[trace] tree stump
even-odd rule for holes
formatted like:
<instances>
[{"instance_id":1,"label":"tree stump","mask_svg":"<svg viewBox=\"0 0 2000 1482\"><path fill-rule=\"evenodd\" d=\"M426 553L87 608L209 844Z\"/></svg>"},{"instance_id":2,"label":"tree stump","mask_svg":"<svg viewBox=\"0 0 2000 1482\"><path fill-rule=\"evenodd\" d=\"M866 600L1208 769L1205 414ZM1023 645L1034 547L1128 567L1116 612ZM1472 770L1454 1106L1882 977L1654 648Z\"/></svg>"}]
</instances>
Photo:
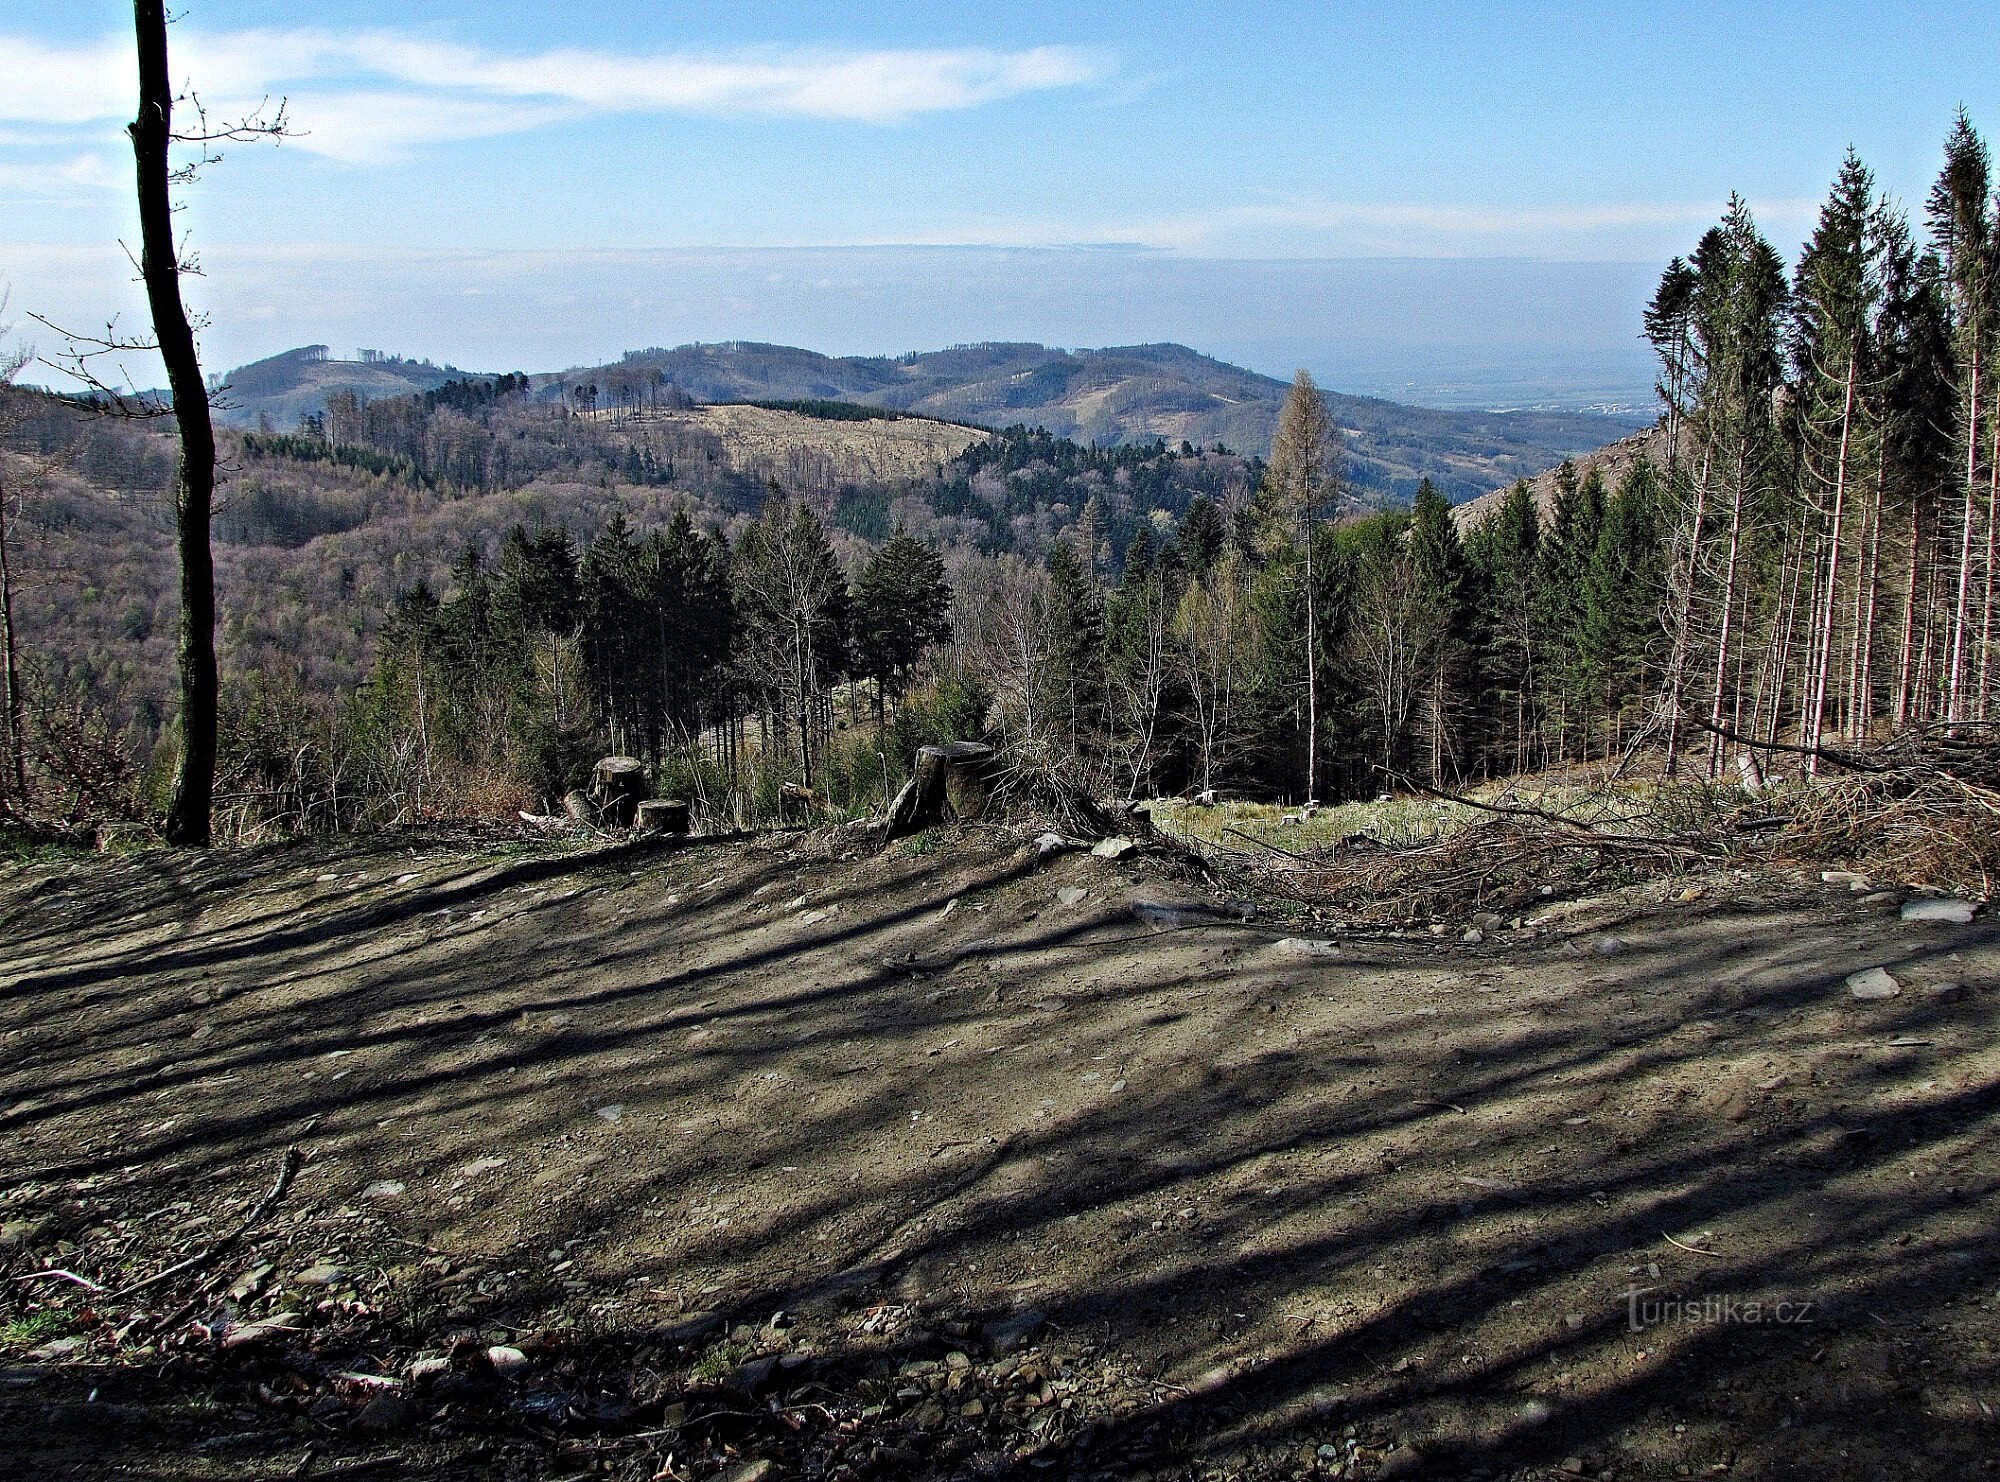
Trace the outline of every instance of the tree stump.
<instances>
[{"instance_id":1,"label":"tree stump","mask_svg":"<svg viewBox=\"0 0 2000 1482\"><path fill-rule=\"evenodd\" d=\"M971 820L982 816L990 802L995 778L995 753L992 747L972 741L923 746L918 752L910 779L892 802L884 817L885 835L892 838L952 818Z\"/></svg>"},{"instance_id":2,"label":"tree stump","mask_svg":"<svg viewBox=\"0 0 2000 1482\"><path fill-rule=\"evenodd\" d=\"M690 832L691 822L690 804L682 800L648 800L638 804L635 820L637 827L643 830L656 830L667 834L684 835Z\"/></svg>"},{"instance_id":3,"label":"tree stump","mask_svg":"<svg viewBox=\"0 0 2000 1482\"><path fill-rule=\"evenodd\" d=\"M646 799L648 790L643 763L633 757L614 756L601 759L593 769L589 796L601 820L619 827L628 827L633 824L640 803Z\"/></svg>"},{"instance_id":4,"label":"tree stump","mask_svg":"<svg viewBox=\"0 0 2000 1482\"><path fill-rule=\"evenodd\" d=\"M594 822L595 812L594 807L588 795L580 790L571 790L562 799L563 808L568 817L578 823L587 824Z\"/></svg>"}]
</instances>

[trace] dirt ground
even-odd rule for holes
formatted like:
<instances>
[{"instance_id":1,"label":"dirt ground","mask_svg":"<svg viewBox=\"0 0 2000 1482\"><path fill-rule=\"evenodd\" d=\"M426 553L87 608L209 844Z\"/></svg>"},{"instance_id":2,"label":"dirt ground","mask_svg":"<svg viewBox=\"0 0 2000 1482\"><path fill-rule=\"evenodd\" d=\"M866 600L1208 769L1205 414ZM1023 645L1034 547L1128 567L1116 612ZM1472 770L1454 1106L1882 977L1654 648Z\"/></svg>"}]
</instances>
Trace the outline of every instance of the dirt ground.
<instances>
[{"instance_id":1,"label":"dirt ground","mask_svg":"<svg viewBox=\"0 0 2000 1482\"><path fill-rule=\"evenodd\" d=\"M915 1477L1964 1478L1994 1473L2000 1304L2000 930L1901 919L1905 893L1807 876L1686 876L1509 920L1375 933L1233 901L1173 855L1037 857L1025 834L927 835L872 856L797 833L734 844L475 850L416 840L34 863L0 870L0 1475L10 1477ZM1857 999L1848 976L1883 966L1896 996Z\"/></svg>"}]
</instances>

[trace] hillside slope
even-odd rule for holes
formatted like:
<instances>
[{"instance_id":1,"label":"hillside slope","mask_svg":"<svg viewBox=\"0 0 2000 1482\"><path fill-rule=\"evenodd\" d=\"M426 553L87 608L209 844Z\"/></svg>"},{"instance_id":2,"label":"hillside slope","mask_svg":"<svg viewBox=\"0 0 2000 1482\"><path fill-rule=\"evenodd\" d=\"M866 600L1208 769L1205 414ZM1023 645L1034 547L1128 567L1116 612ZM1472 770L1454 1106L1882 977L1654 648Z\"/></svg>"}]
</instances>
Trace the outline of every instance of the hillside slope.
<instances>
[{"instance_id":1,"label":"hillside slope","mask_svg":"<svg viewBox=\"0 0 2000 1482\"><path fill-rule=\"evenodd\" d=\"M1608 489L1614 489L1636 463L1645 458L1665 467L1665 428L1658 426L1622 438L1593 452L1571 459L1580 478L1592 472L1599 473ZM1512 481L1456 506L1453 515L1462 534L1498 509L1513 487ZM1539 511L1546 520L1556 498L1558 465L1527 479Z\"/></svg>"},{"instance_id":2,"label":"hillside slope","mask_svg":"<svg viewBox=\"0 0 2000 1482\"><path fill-rule=\"evenodd\" d=\"M18 1475L228 1479L391 1474L556 1480L603 1456L603 1478L1379 1478L1977 1477L1988 1454L2000 1195L1992 1177L2000 939L1990 922L1928 926L1819 880L1720 873L1558 904L1476 946L1245 907L1164 852L1037 861L1033 824L862 856L824 834L471 853L415 832L314 847L170 852L0 868L0 1365L0 1448ZM1889 1002L1851 997L1842 975L1881 963L1907 986ZM236 1230L226 1261L176 1265Z\"/></svg>"}]
</instances>

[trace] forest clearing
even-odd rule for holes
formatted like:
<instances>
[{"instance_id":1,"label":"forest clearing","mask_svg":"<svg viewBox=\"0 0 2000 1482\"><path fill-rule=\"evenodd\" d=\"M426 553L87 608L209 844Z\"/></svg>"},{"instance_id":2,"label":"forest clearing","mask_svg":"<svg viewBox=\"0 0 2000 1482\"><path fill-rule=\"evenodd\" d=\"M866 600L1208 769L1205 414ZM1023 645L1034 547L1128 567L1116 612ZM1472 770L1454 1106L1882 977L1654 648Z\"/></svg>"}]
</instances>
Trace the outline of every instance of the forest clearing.
<instances>
[{"instance_id":1,"label":"forest clearing","mask_svg":"<svg viewBox=\"0 0 2000 1482\"><path fill-rule=\"evenodd\" d=\"M1699 869L1550 903L1517 921L1386 928L1215 890L1183 850L1041 854L1029 829L935 830L865 853L846 829L718 842L487 846L415 834L244 850L16 863L0 875L0 924L13 948L0 981L0 1447L26 1475L556 1477L1567 1477L1980 1475L1990 1470L2000 1198L1992 1170L2000 945L1989 919L1840 871Z\"/></svg>"}]
</instances>

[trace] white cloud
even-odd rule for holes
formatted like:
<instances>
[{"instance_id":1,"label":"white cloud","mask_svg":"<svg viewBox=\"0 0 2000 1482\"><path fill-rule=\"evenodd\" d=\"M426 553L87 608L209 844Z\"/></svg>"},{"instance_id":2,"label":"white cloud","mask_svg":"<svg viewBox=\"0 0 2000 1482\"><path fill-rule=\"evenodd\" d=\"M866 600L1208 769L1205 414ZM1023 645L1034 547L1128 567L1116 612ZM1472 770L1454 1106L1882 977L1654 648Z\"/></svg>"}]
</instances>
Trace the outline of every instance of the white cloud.
<instances>
[{"instance_id":1,"label":"white cloud","mask_svg":"<svg viewBox=\"0 0 2000 1482\"><path fill-rule=\"evenodd\" d=\"M0 190L13 195L62 200L91 196L103 190L121 188L129 182L100 154L87 152L49 163L34 165L0 161Z\"/></svg>"},{"instance_id":2,"label":"white cloud","mask_svg":"<svg viewBox=\"0 0 2000 1482\"><path fill-rule=\"evenodd\" d=\"M0 92L0 120L43 126L80 124L115 117L134 108L137 92L130 44L109 38L65 47L45 45L28 37L0 34L0 76L7 80Z\"/></svg>"},{"instance_id":3,"label":"white cloud","mask_svg":"<svg viewBox=\"0 0 2000 1482\"><path fill-rule=\"evenodd\" d=\"M732 54L630 53L574 48L511 55L395 31L268 30L175 32L172 53L175 78L192 81L217 119L239 117L268 97L289 96L300 148L354 162L392 157L424 143L523 131L585 114L670 112L783 117L884 124L1095 82L1113 70L1103 58L1074 48L765 49ZM130 43L110 37L64 47L0 33L0 137L121 118L134 106Z\"/></svg>"}]
</instances>

